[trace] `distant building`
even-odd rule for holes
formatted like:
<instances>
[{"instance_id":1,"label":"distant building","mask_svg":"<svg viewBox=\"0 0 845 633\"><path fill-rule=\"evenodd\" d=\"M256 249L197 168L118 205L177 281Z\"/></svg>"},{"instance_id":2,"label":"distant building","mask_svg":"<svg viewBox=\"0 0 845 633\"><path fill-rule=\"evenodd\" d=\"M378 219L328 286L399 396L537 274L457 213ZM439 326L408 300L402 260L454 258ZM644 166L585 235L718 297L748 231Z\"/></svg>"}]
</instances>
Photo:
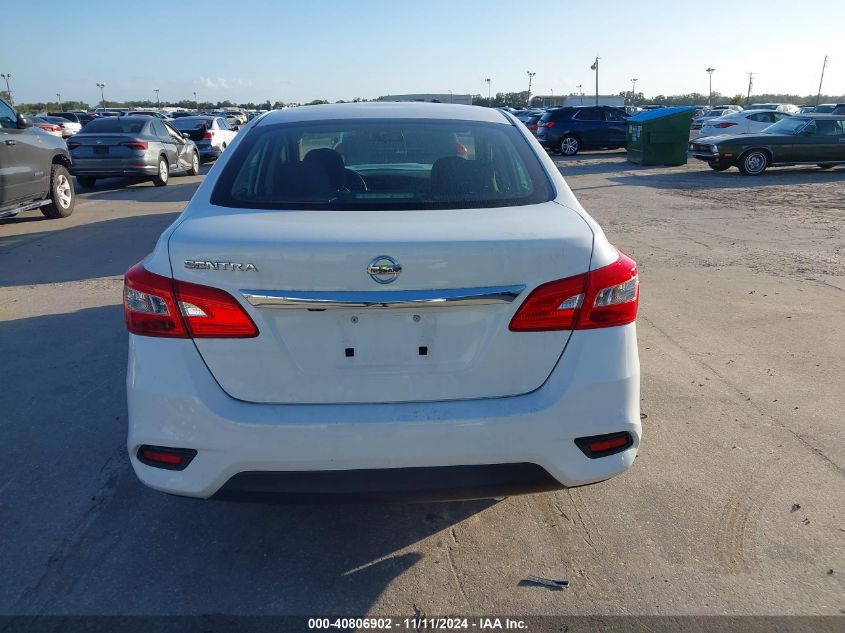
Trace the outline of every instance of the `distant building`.
<instances>
[{"instance_id":1,"label":"distant building","mask_svg":"<svg viewBox=\"0 0 845 633\"><path fill-rule=\"evenodd\" d=\"M541 95L536 95L531 98L531 105L535 107L567 106L596 105L596 99L595 95L551 95L547 96ZM598 105L603 105L617 107L621 107L625 105L625 98L621 96L599 95L598 100Z\"/></svg>"},{"instance_id":2,"label":"distant building","mask_svg":"<svg viewBox=\"0 0 845 633\"><path fill-rule=\"evenodd\" d=\"M378 98L379 101L393 102L420 102L443 103L448 103L468 105L472 105L472 95L468 94L452 94L448 93L442 94L424 93L421 94L386 95Z\"/></svg>"}]
</instances>

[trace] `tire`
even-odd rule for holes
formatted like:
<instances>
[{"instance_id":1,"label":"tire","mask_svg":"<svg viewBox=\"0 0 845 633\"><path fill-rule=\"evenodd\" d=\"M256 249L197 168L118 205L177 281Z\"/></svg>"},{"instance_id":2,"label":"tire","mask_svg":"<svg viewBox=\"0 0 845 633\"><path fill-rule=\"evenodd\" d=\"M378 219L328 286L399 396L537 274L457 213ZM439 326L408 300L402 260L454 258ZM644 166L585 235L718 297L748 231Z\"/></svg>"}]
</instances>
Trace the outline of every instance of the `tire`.
<instances>
[{"instance_id":1,"label":"tire","mask_svg":"<svg viewBox=\"0 0 845 633\"><path fill-rule=\"evenodd\" d=\"M768 166L768 156L764 150L752 149L745 153L739 158L738 165L740 171L743 175L752 176L760 175L765 171Z\"/></svg>"},{"instance_id":2,"label":"tire","mask_svg":"<svg viewBox=\"0 0 845 633\"><path fill-rule=\"evenodd\" d=\"M169 176L169 166L165 156L160 156L158 166L158 175L153 178L154 185L158 187L165 186L168 184Z\"/></svg>"},{"instance_id":3,"label":"tire","mask_svg":"<svg viewBox=\"0 0 845 633\"><path fill-rule=\"evenodd\" d=\"M708 163L709 167L715 171L720 172L727 170L730 166L729 164L723 163L716 161L709 161Z\"/></svg>"},{"instance_id":4,"label":"tire","mask_svg":"<svg viewBox=\"0 0 845 633\"><path fill-rule=\"evenodd\" d=\"M190 176L195 176L199 174L201 161L197 152L192 152L192 164L190 169L185 173Z\"/></svg>"},{"instance_id":5,"label":"tire","mask_svg":"<svg viewBox=\"0 0 845 633\"><path fill-rule=\"evenodd\" d=\"M90 176L76 176L76 179L80 187L85 188L94 188L96 181L96 177Z\"/></svg>"},{"instance_id":6,"label":"tire","mask_svg":"<svg viewBox=\"0 0 845 633\"><path fill-rule=\"evenodd\" d=\"M44 216L51 219L65 218L71 215L73 211L75 200L75 194L70 174L64 166L59 164L53 164L51 169L50 190L49 195L50 203L41 207L41 211Z\"/></svg>"},{"instance_id":7,"label":"tire","mask_svg":"<svg viewBox=\"0 0 845 633\"><path fill-rule=\"evenodd\" d=\"M561 139L559 151L562 155L569 156L575 155L581 150L580 140L576 137L572 135L566 135Z\"/></svg>"}]
</instances>

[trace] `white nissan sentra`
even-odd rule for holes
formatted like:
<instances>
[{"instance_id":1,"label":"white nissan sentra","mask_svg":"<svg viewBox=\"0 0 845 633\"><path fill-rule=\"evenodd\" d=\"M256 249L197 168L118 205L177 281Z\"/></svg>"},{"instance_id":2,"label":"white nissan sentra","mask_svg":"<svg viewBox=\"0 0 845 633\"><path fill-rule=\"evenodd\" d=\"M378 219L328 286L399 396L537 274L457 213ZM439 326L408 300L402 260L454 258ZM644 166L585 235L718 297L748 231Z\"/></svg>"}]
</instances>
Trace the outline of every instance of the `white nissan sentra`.
<instances>
[{"instance_id":1,"label":"white nissan sentra","mask_svg":"<svg viewBox=\"0 0 845 633\"><path fill-rule=\"evenodd\" d=\"M495 497L594 483L630 468L640 444L639 367L635 325L639 294L636 263L609 243L597 223L584 211L545 152L520 121L500 110L458 105L364 103L303 107L270 112L247 125L209 173L179 218L161 236L152 254L125 274L124 306L129 335L128 400L128 452L139 479L157 490L190 497L255 500L439 500Z\"/></svg>"}]
</instances>

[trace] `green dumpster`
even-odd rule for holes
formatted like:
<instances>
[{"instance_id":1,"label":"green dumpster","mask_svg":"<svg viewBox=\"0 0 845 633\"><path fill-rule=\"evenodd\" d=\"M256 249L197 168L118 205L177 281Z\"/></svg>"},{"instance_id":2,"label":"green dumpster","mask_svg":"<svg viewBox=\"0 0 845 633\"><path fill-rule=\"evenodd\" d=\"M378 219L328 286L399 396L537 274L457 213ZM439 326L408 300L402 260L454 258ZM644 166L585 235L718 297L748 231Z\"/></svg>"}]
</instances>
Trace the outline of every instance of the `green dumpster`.
<instances>
[{"instance_id":1,"label":"green dumpster","mask_svg":"<svg viewBox=\"0 0 845 633\"><path fill-rule=\"evenodd\" d=\"M627 152L629 161L641 165L659 165L674 166L686 164L691 124L695 107L672 107L646 111L627 119Z\"/></svg>"}]
</instances>

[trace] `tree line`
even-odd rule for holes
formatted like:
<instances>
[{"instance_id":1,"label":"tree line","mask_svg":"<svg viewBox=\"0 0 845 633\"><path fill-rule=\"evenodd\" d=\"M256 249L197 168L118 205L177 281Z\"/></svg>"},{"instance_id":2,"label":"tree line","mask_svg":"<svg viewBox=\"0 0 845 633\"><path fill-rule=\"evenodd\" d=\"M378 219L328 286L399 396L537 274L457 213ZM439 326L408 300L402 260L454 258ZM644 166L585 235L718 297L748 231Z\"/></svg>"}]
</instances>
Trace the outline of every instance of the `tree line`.
<instances>
[{"instance_id":1,"label":"tree line","mask_svg":"<svg viewBox=\"0 0 845 633\"><path fill-rule=\"evenodd\" d=\"M191 110L219 110L229 107L236 107L247 110L267 110L304 105L328 104L327 100L318 99L305 103L285 102L268 100L262 103L249 102L237 103L227 100L214 102L210 101L195 102L191 100L170 101L132 100L119 102L107 100L104 106L114 108L155 108L159 106ZM625 97L626 104L639 106L649 104L669 106L684 105L704 105L709 103L708 95L696 92L687 94L646 96L641 92L622 91L617 96ZM791 103L797 105L814 105L817 99L816 95L805 96L790 94L756 94L747 99L745 95L738 94L731 97L714 91L712 98L712 105L744 105L750 102L764 102ZM480 94L472 95L472 101L475 106L525 108L528 104L528 90L520 92L499 92L489 98ZM29 113L65 110L91 110L101 105L75 100L67 100L60 103L56 101L14 104L19 111ZM845 103L845 95L821 95L818 103ZM371 100L357 97L349 101L339 100L334 103L362 102ZM9 94L4 90L0 90L0 97L9 102ZM584 94L585 100L592 95ZM533 106L538 104L532 98ZM566 96L579 96L574 93Z\"/></svg>"}]
</instances>

